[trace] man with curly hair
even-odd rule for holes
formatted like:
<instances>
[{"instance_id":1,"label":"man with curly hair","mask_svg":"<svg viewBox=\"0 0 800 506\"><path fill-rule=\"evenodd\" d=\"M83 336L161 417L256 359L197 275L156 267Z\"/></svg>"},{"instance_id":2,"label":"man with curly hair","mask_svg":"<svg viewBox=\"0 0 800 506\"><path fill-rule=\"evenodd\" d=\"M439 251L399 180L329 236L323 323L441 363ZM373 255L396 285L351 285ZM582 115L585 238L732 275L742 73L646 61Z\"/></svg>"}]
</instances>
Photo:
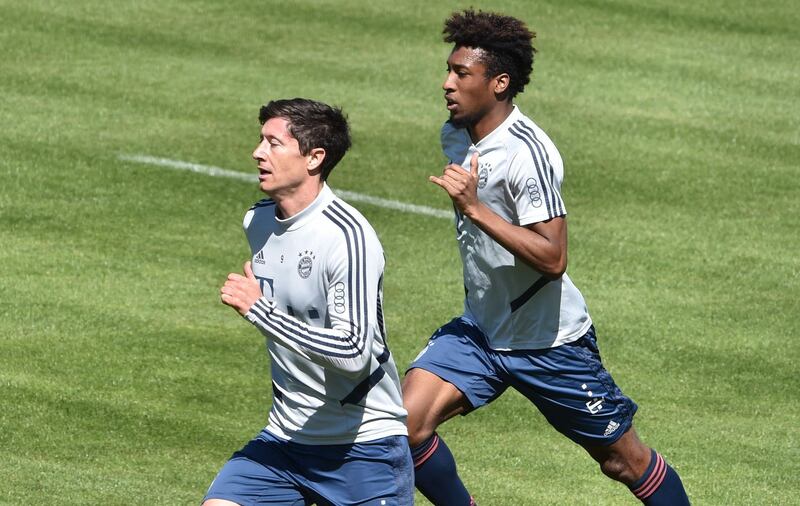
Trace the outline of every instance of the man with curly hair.
<instances>
[{"instance_id":1,"label":"man with curly hair","mask_svg":"<svg viewBox=\"0 0 800 506\"><path fill-rule=\"evenodd\" d=\"M512 102L529 81L535 50L531 44L535 35L520 20L499 14L468 10L454 14L445 22L444 41L455 44L447 62L447 75L443 87L450 118L442 127L441 143L449 162L440 177L429 177L454 201L456 234L462 259L465 290L464 314L439 328L410 367L402 385L417 487L433 504L455 506L475 504L458 475L452 454L435 431L441 423L492 402L510 386L526 396L556 429L581 446L598 462L603 473L627 486L646 505L685 505L689 502L679 476L658 453L641 443L631 423L638 406L623 394L601 363L592 321L582 295L567 274L567 236L566 209L560 193L563 171L562 157L549 137Z\"/></svg>"}]
</instances>

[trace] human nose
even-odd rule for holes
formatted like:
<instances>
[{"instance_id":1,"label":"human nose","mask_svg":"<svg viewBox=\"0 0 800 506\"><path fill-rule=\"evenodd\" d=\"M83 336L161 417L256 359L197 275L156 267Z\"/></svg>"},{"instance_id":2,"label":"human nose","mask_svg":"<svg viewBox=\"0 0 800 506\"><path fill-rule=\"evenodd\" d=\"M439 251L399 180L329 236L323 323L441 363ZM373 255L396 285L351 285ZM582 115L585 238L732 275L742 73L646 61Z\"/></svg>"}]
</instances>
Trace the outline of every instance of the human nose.
<instances>
[{"instance_id":1,"label":"human nose","mask_svg":"<svg viewBox=\"0 0 800 506\"><path fill-rule=\"evenodd\" d=\"M265 142L263 139L256 147L253 152L252 154L252 158L256 160L259 160L264 159L265 155Z\"/></svg>"},{"instance_id":2,"label":"human nose","mask_svg":"<svg viewBox=\"0 0 800 506\"><path fill-rule=\"evenodd\" d=\"M442 89L447 92L448 91L454 91L455 89L453 82L453 77L454 73L452 72L448 72L446 77L442 85Z\"/></svg>"}]
</instances>

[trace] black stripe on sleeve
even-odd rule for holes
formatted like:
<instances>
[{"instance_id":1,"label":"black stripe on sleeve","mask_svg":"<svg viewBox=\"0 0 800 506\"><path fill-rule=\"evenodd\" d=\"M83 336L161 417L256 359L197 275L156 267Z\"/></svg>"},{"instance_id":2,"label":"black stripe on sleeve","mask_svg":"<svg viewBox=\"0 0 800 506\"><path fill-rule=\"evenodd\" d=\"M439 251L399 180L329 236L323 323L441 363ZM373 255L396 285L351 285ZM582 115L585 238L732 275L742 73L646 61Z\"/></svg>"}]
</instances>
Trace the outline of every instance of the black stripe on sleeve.
<instances>
[{"instance_id":1,"label":"black stripe on sleeve","mask_svg":"<svg viewBox=\"0 0 800 506\"><path fill-rule=\"evenodd\" d=\"M366 247L363 230L359 222L342 208L339 204L335 202L322 213L341 229L344 234L348 250L348 302L352 332L358 339L359 347L363 349L368 333L368 321L366 303Z\"/></svg>"},{"instance_id":2,"label":"black stripe on sleeve","mask_svg":"<svg viewBox=\"0 0 800 506\"><path fill-rule=\"evenodd\" d=\"M363 345L358 347L358 339L352 335L342 336L335 332L325 333L316 332L307 325L297 320L291 319L277 312L267 303L263 299L259 299L251 308L247 319L258 323L273 333L318 353L341 358L352 358L360 354L363 350ZM354 353L342 353L335 350L352 350L356 348Z\"/></svg>"},{"instance_id":3,"label":"black stripe on sleeve","mask_svg":"<svg viewBox=\"0 0 800 506\"><path fill-rule=\"evenodd\" d=\"M366 305L367 295L367 290L366 245L365 236L363 228L359 220L355 217L337 201L334 201L331 206L336 208L345 221L353 228L356 254L355 261L357 265L356 274L356 286L358 290L356 296L358 321L365 330L368 319L368 313Z\"/></svg>"},{"instance_id":4,"label":"black stripe on sleeve","mask_svg":"<svg viewBox=\"0 0 800 506\"><path fill-rule=\"evenodd\" d=\"M550 160L549 155L542 141L537 137L535 132L531 126L526 124L522 121L519 121L520 132L527 133L529 139L534 143L540 155L544 157L550 185L553 190L552 199L555 216L562 216L565 214L563 202L560 196L555 180L555 171Z\"/></svg>"}]
</instances>

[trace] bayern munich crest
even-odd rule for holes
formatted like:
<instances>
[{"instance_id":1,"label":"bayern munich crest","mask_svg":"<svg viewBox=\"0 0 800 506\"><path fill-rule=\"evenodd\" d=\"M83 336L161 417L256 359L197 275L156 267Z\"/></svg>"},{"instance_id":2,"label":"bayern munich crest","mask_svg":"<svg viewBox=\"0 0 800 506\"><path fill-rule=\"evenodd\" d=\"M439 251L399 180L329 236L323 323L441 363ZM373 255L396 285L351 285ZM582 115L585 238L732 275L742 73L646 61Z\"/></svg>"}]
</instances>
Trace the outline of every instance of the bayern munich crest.
<instances>
[{"instance_id":1,"label":"bayern munich crest","mask_svg":"<svg viewBox=\"0 0 800 506\"><path fill-rule=\"evenodd\" d=\"M300 259L298 263L298 273L301 278L305 279L309 277L312 271L313 265L314 254L310 251L304 251L299 253Z\"/></svg>"},{"instance_id":2,"label":"bayern munich crest","mask_svg":"<svg viewBox=\"0 0 800 506\"><path fill-rule=\"evenodd\" d=\"M488 179L488 172L486 168L484 168L480 170L478 180L478 188L482 188L481 189L485 187Z\"/></svg>"},{"instance_id":3,"label":"bayern munich crest","mask_svg":"<svg viewBox=\"0 0 800 506\"><path fill-rule=\"evenodd\" d=\"M481 162L479 166L478 183L478 188L481 189L485 187L488 181L488 177L492 170L491 164L485 162Z\"/></svg>"}]
</instances>

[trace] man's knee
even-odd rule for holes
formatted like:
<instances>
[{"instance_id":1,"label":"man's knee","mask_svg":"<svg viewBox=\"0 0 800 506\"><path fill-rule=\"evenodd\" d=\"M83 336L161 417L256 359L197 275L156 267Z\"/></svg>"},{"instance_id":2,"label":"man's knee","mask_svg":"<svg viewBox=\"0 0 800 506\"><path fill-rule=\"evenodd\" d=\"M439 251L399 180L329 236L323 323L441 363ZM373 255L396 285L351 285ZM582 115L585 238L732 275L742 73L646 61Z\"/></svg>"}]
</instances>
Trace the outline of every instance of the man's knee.
<instances>
[{"instance_id":1,"label":"man's knee","mask_svg":"<svg viewBox=\"0 0 800 506\"><path fill-rule=\"evenodd\" d=\"M201 506L239 506L238 503L226 500L218 499L207 499Z\"/></svg>"},{"instance_id":2,"label":"man's knee","mask_svg":"<svg viewBox=\"0 0 800 506\"><path fill-rule=\"evenodd\" d=\"M406 376L403 382L403 388L404 406L408 413L407 422L407 427L409 434L409 443L412 448L424 442L431 437L440 424L458 414L466 412L470 406L464 395L454 386L428 371L420 369L412 369Z\"/></svg>"},{"instance_id":3,"label":"man's knee","mask_svg":"<svg viewBox=\"0 0 800 506\"><path fill-rule=\"evenodd\" d=\"M424 409L420 409L420 405L416 403L412 403L406 406L408 414L406 425L407 425L409 445L413 448L421 444L431 437L435 431L437 427L436 421L430 416L430 412Z\"/></svg>"},{"instance_id":4,"label":"man's knee","mask_svg":"<svg viewBox=\"0 0 800 506\"><path fill-rule=\"evenodd\" d=\"M631 465L629 465L628 461L620 455L610 455L609 457L599 463L602 473L612 479L625 483L632 483L636 478L635 474Z\"/></svg>"},{"instance_id":5,"label":"man's knee","mask_svg":"<svg viewBox=\"0 0 800 506\"><path fill-rule=\"evenodd\" d=\"M643 475L649 463L650 457L650 449L639 440L632 428L625 435L612 445L605 447L587 447L586 449L598 463L604 475L628 485L632 484Z\"/></svg>"}]
</instances>

